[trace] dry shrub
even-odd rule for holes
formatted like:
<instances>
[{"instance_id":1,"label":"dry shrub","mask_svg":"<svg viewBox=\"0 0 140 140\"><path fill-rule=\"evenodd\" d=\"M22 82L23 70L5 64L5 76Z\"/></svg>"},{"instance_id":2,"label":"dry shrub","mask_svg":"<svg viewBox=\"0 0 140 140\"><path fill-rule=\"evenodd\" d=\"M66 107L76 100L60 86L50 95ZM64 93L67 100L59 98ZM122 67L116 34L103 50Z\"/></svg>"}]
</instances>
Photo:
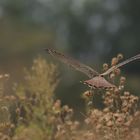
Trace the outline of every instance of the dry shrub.
<instances>
[{"instance_id":1,"label":"dry shrub","mask_svg":"<svg viewBox=\"0 0 140 140\"><path fill-rule=\"evenodd\" d=\"M95 96L93 95L98 93L93 93L92 95L90 90L90 96L86 96L88 92L87 91L83 94L86 100L87 105L90 105L87 112L87 117L85 120L85 122L90 130L90 132L95 133L98 139L101 140L121 140L130 139L132 136L138 139L140 139L138 132L138 130L133 129L135 128L131 129L134 124L139 113L138 108L139 99L137 96L133 95L129 92L124 90L124 87L126 82L126 78L120 75L121 72L119 68L110 74L108 78L110 78L107 80L118 83L116 81L120 76L119 81L116 89L111 89L101 94L103 101L104 105L104 109L100 110L94 107L91 107L91 102ZM123 57L120 53L118 56L113 58L111 62L111 66L113 66L117 64ZM103 70L107 70L109 66L108 64L103 64ZM136 134L135 136L133 135Z\"/></svg>"},{"instance_id":2,"label":"dry shrub","mask_svg":"<svg viewBox=\"0 0 140 140\"><path fill-rule=\"evenodd\" d=\"M128 91L125 90L125 84L127 81L125 77L121 76L121 71L122 70L118 69L112 72L107 78L111 81L118 87L117 89L103 90L100 91L100 95L98 90L84 92L83 97L85 99L86 107L85 106L86 113L83 113L86 119L82 122L73 119L74 110L66 105L62 105L59 99L54 100L55 98L55 89L59 81L58 74L58 70L57 66L53 64L46 61L46 60L39 56L38 58L34 60L33 65L29 70L25 70L25 83L15 83L13 89L15 95L5 95L4 92L6 82L4 74L0 76L0 114L1 112L0 119L0 140L63 140L105 140L128 140L132 139L139 140L140 138L140 112L138 109L139 98ZM101 103L105 106L100 109L94 106L95 98L97 94L102 97ZM122 53L113 58L110 65L112 66L116 65L119 61L123 59ZM104 63L103 66L103 71L105 71L109 68L109 64Z\"/></svg>"},{"instance_id":3,"label":"dry shrub","mask_svg":"<svg viewBox=\"0 0 140 140\"><path fill-rule=\"evenodd\" d=\"M11 121L11 111L10 113L11 106L15 101L15 100L14 96L10 96L6 95L5 90L7 82L7 81L9 78L9 74L1 74L0 77L0 140L10 140L10 134L11 134L13 127L14 129L14 125Z\"/></svg>"},{"instance_id":4,"label":"dry shrub","mask_svg":"<svg viewBox=\"0 0 140 140\"><path fill-rule=\"evenodd\" d=\"M33 65L30 70L25 69L25 84L19 85L20 84L15 85L15 92L18 99L18 103L16 109L16 113L18 121L17 125L18 125L15 132L16 134L13 139L26 139L26 135L24 135L23 132L26 133L24 134L28 133L28 137L29 135L31 136L27 138L32 140L32 134L35 138L40 137L40 139L44 139L47 137L48 140L52 138L53 137L54 127L55 124L53 119L54 117L54 113L52 109L53 108L54 100L53 102L54 95L54 91L59 80L58 79L58 75L57 68L54 64L46 62L43 58L39 56L38 58L34 60ZM36 133L36 131L42 132L40 133ZM33 129L32 126L36 126Z\"/></svg>"}]
</instances>

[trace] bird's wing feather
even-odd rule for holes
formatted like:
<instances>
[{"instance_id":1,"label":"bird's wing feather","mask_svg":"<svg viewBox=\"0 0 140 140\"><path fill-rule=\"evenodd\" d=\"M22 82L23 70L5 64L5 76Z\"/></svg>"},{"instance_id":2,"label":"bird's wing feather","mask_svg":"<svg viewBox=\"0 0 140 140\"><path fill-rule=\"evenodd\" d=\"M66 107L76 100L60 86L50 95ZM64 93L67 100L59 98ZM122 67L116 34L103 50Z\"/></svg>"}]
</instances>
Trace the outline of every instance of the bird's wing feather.
<instances>
[{"instance_id":1,"label":"bird's wing feather","mask_svg":"<svg viewBox=\"0 0 140 140\"><path fill-rule=\"evenodd\" d=\"M85 74L90 78L94 78L92 77L96 76L100 74L94 70L90 67L84 64L80 63L80 62L69 57L59 52L58 52L55 50L51 48L46 48L45 50L50 54L55 57L57 58L64 63L67 63L65 64L69 65L78 71L79 71Z\"/></svg>"},{"instance_id":2,"label":"bird's wing feather","mask_svg":"<svg viewBox=\"0 0 140 140\"><path fill-rule=\"evenodd\" d=\"M134 61L138 59L140 59L140 54L137 55L132 57L128 59L127 59L124 61L114 66L113 66L105 72L100 75L104 76L107 75L116 69L130 62Z\"/></svg>"}]
</instances>

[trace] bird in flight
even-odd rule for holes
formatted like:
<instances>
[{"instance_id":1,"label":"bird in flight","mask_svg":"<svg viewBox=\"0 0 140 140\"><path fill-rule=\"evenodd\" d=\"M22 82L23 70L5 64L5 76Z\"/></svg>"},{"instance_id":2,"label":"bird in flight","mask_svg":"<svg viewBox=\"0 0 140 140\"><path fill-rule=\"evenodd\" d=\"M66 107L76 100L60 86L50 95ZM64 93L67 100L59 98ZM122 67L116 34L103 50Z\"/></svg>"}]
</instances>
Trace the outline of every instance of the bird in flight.
<instances>
[{"instance_id":1,"label":"bird in flight","mask_svg":"<svg viewBox=\"0 0 140 140\"><path fill-rule=\"evenodd\" d=\"M92 68L76 60L61 53L51 48L46 48L45 50L51 55L57 58L64 63L83 73L89 77L91 79L83 81L83 83L88 85L90 87L94 89L104 89L117 88L116 86L105 79L104 76L105 76L111 73L111 72L124 65L135 60L140 59L140 54L137 55L125 60L125 61L122 62L114 66L113 66L103 73L101 74L96 71Z\"/></svg>"}]
</instances>

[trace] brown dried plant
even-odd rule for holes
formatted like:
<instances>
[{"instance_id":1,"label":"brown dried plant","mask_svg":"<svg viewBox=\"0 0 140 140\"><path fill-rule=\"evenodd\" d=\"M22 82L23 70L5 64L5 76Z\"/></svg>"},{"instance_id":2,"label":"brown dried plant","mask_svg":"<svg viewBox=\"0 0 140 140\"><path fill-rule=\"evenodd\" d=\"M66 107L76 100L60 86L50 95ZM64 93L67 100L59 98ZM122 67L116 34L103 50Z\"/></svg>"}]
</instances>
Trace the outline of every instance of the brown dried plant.
<instances>
[{"instance_id":1,"label":"brown dried plant","mask_svg":"<svg viewBox=\"0 0 140 140\"><path fill-rule=\"evenodd\" d=\"M0 140L9 140L13 129L14 129L15 126L11 120L11 107L14 103L15 101L15 97L11 95L6 95L5 88L8 88L6 87L7 83L7 82L9 78L9 74L1 74L0 77Z\"/></svg>"},{"instance_id":2,"label":"brown dried plant","mask_svg":"<svg viewBox=\"0 0 140 140\"><path fill-rule=\"evenodd\" d=\"M113 81L119 77L120 77L119 84L118 84L116 89L114 90L109 90L105 92L105 93L101 95L103 100L104 106L105 107L101 110L98 109L90 106L87 113L87 118L86 116L85 122L90 130L91 133L96 133L97 139L102 140L123 140L130 139L131 135L131 131L134 137L135 130L131 129L133 126L134 121L136 124L136 116L139 116L140 112L139 110L138 112L138 106L139 100L138 96L133 95L129 92L124 90L125 88L126 78L122 76L120 76L120 69L117 68L116 70L111 72L109 76L109 79ZM91 91L86 91L83 96L86 100L87 105L91 105L91 101L93 101L94 95L95 94L91 94ZM111 62L111 65L118 63L120 57L122 58L123 56L119 54L118 57L113 58ZM103 70L107 70L108 68L108 64L103 64ZM140 134L138 137L138 135L134 138L140 138ZM137 133L139 132L137 129Z\"/></svg>"},{"instance_id":3,"label":"brown dried plant","mask_svg":"<svg viewBox=\"0 0 140 140\"><path fill-rule=\"evenodd\" d=\"M18 83L14 85L14 95L5 95L5 85L7 84L4 79L5 78L0 79L1 84L0 105L1 105L0 110L1 115L0 116L0 140L64 140L119 140L129 140L133 139L138 140L140 139L140 112L138 109L139 97L130 93L130 92L125 90L125 85L127 81L125 77L121 75L121 70L118 68L112 70L108 75L107 80L114 84L116 89L100 90L91 90L84 92L83 97L85 100L86 106L85 111L87 113L80 113L85 116L84 121L78 121L73 118L74 113L75 113L73 109L66 105L62 105L61 101L55 97L55 89L58 83L58 68L41 57L34 60L33 65L29 70L25 70L25 83ZM113 58L110 65L115 66L119 65L119 61L123 59L123 54L119 54ZM102 103L104 106L100 109L96 107L94 102L97 94L102 97L102 100L97 102L98 104ZM103 64L103 69L104 73L110 69L108 63ZM99 91L102 94L98 94Z\"/></svg>"}]
</instances>

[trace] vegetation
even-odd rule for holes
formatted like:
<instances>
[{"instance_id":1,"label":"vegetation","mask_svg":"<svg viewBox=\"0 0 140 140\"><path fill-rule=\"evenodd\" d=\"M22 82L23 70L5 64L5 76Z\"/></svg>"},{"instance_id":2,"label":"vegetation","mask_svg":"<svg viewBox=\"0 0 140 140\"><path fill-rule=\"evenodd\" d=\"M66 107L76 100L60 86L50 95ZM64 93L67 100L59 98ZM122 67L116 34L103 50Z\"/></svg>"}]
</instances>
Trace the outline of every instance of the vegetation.
<instances>
[{"instance_id":1,"label":"vegetation","mask_svg":"<svg viewBox=\"0 0 140 140\"><path fill-rule=\"evenodd\" d=\"M124 90L125 84L127 82L125 77L121 76L121 71L118 69L112 72L107 78L113 82L119 88L115 89L111 89L107 91L101 90L88 91L84 92L82 96L85 101L85 112L80 114L84 116L84 121L76 120L73 118L74 113L73 109L66 105L62 105L60 100L55 98L55 89L59 82L58 71L57 66L53 64L48 62L43 58L39 56L38 58L34 60L32 67L28 70L25 70L25 83L17 83L13 85L13 94L9 93L8 95L5 95L5 90L8 83L7 82L8 78L10 78L8 74L0 75L0 139L3 140L86 140L84 139L91 140L97 139L100 140L128 140L132 139L138 140L140 137L140 130L139 126L140 122L139 118L140 116L140 112L138 109L139 98L128 91ZM115 65L124 57L120 54L112 59L111 65ZM102 98L96 104L103 104L101 108L96 107L95 101L97 95ZM103 70L105 71L109 68L109 64L103 64Z\"/></svg>"}]
</instances>

